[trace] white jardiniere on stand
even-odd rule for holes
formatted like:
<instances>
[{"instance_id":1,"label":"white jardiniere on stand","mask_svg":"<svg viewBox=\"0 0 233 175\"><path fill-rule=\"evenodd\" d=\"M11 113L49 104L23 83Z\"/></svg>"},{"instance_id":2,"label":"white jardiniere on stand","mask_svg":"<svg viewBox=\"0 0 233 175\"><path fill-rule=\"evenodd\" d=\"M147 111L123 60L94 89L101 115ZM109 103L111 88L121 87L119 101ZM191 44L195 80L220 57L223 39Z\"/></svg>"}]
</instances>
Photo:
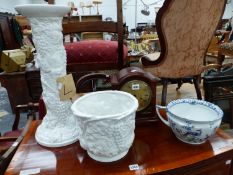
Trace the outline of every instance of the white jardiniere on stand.
<instances>
[{"instance_id":1,"label":"white jardiniere on stand","mask_svg":"<svg viewBox=\"0 0 233 175\"><path fill-rule=\"evenodd\" d=\"M35 136L36 139L39 144L50 147L58 147L67 145L73 143L78 140L80 134L80 130L78 126L77 120L70 109L71 105L71 101L60 101L59 94L58 86L56 81L58 77L66 76L66 53L63 45L62 22L62 17L70 11L70 7L66 6L53 5L41 4L30 4L17 6L14 8L21 14L25 16L29 19L32 30L33 41L37 50L36 63L40 67L41 80L43 91L42 95L47 109L47 113L43 120L41 124L37 129Z\"/></svg>"}]
</instances>

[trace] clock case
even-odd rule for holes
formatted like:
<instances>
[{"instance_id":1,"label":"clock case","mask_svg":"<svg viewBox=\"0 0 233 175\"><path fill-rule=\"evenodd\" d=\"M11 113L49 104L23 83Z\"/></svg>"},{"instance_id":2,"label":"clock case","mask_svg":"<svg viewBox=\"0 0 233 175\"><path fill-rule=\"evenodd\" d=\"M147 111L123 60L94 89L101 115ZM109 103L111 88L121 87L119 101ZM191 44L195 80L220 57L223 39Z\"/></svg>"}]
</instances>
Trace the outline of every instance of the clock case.
<instances>
[{"instance_id":1,"label":"clock case","mask_svg":"<svg viewBox=\"0 0 233 175\"><path fill-rule=\"evenodd\" d=\"M110 77L110 81L113 90L120 90L123 85L128 82L134 80L139 80L144 82L150 86L152 94L151 98L150 103L146 108L140 111L137 111L136 116L136 118L137 124L141 124L145 123L158 121L158 118L155 110L156 100L156 89L157 83L159 80L160 79L154 76L150 73L143 70L137 67L128 67L121 70L116 74L115 74Z\"/></svg>"},{"instance_id":2,"label":"clock case","mask_svg":"<svg viewBox=\"0 0 233 175\"><path fill-rule=\"evenodd\" d=\"M116 90L120 90L123 85L128 82L134 80L139 80L144 82L150 86L151 90L151 98L150 103L145 109L136 112L136 124L144 124L150 122L154 122L158 121L158 119L157 114L155 110L156 100L156 90L157 82L161 80L150 73L145 71L140 68L136 67L126 67L128 68L121 69L118 73L111 75L106 74L102 73L91 73L83 76L77 81L76 86L76 92L79 93L84 93L92 91L101 90L105 90L109 89ZM106 83L110 83L110 87L106 89L98 89L96 85L98 80L101 80Z\"/></svg>"}]
</instances>

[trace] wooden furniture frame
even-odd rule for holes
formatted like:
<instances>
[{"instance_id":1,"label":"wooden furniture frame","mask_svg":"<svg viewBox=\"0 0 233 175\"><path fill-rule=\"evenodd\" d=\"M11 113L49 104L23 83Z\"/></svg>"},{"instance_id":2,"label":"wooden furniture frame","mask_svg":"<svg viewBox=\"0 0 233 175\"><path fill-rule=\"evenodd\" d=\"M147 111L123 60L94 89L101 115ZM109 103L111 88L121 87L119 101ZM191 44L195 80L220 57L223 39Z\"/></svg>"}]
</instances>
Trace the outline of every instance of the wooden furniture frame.
<instances>
[{"instance_id":1,"label":"wooden furniture frame","mask_svg":"<svg viewBox=\"0 0 233 175\"><path fill-rule=\"evenodd\" d=\"M225 58L225 56L228 56L233 57L233 51L229 49L225 49L220 47L218 51L218 57L217 58L218 64L222 65L223 62Z\"/></svg>"},{"instance_id":2,"label":"wooden furniture frame","mask_svg":"<svg viewBox=\"0 0 233 175\"><path fill-rule=\"evenodd\" d=\"M109 21L99 21L79 22L72 22L72 20L67 22L68 23L63 23L63 33L64 35L82 32L104 32L117 33L118 37L118 64L112 64L108 63L102 64L91 64L93 63L79 65L75 63L67 65L67 69L72 72L74 72L78 70L81 71L86 71L114 69L120 69L122 68L124 64L123 57L123 27L122 6L122 0L116 0L117 8L117 22Z\"/></svg>"},{"instance_id":3,"label":"wooden furniture frame","mask_svg":"<svg viewBox=\"0 0 233 175\"><path fill-rule=\"evenodd\" d=\"M231 75L220 75L216 74L215 76L204 76L203 79L203 85L205 93L205 100L214 103L218 103L218 101L225 101L224 106L225 104L227 107L227 102L228 104L229 108L224 110L224 118L224 122L228 122L230 125L231 130L233 127L233 91L232 93L233 85L233 76ZM229 115L227 116L225 116L225 115Z\"/></svg>"},{"instance_id":4,"label":"wooden furniture frame","mask_svg":"<svg viewBox=\"0 0 233 175\"><path fill-rule=\"evenodd\" d=\"M57 148L47 148L39 145L35 140L35 132L37 127L40 123L40 121L33 121L28 133L26 135L21 143L6 172L5 175L14 175L19 174L21 170L33 169L40 168L40 174L67 174L65 175L82 174L97 175L104 174L131 175L141 174L172 175L226 175L232 175L233 142L233 138L227 134L220 130L204 144L198 145L192 145L184 143L177 139L170 129L161 122L157 122L146 126L136 127L134 143L125 157L115 162L107 163L103 163L97 162L89 157L86 151L81 148L79 142L73 144L65 147ZM136 169L132 170L128 169L130 165L135 165ZM24 161L18 161L22 159Z\"/></svg>"},{"instance_id":5,"label":"wooden furniture frame","mask_svg":"<svg viewBox=\"0 0 233 175\"><path fill-rule=\"evenodd\" d=\"M212 37L215 32L225 8L226 1L218 0L217 1L211 0L204 0L200 1L190 0L174 1L176 0L166 0L156 16L156 27L161 47L161 53L159 57L154 54L150 54L146 56L142 57L141 61L144 69L161 78L163 82L162 105L166 105L166 95L168 82L171 80L175 80L185 78L189 78L193 80L198 99L202 99L199 83L201 74L207 67L203 64L207 49ZM207 19L210 21L201 22ZM209 18L211 16L211 21ZM200 4L200 8L198 8Z\"/></svg>"},{"instance_id":6,"label":"wooden furniture frame","mask_svg":"<svg viewBox=\"0 0 233 175\"><path fill-rule=\"evenodd\" d=\"M18 44L16 39L11 25L11 21L13 17L13 14L5 13L0 13L0 25L3 36L2 34L2 38L3 37L5 50L17 49L20 48L20 44L19 43Z\"/></svg>"},{"instance_id":7,"label":"wooden furniture frame","mask_svg":"<svg viewBox=\"0 0 233 175\"><path fill-rule=\"evenodd\" d=\"M54 4L55 2L55 0L48 0L48 4Z\"/></svg>"},{"instance_id":8,"label":"wooden furniture frame","mask_svg":"<svg viewBox=\"0 0 233 175\"><path fill-rule=\"evenodd\" d=\"M219 51L219 46L223 43L224 43L228 42L230 33L230 31L217 31L212 38L209 46L207 51L207 55L212 56L217 56ZM225 37L224 38L221 42L221 38L220 40L219 36L221 37Z\"/></svg>"},{"instance_id":9,"label":"wooden furniture frame","mask_svg":"<svg viewBox=\"0 0 233 175\"><path fill-rule=\"evenodd\" d=\"M2 155L0 155L0 175L3 175L9 164L17 149L19 145L23 139L27 132L33 119L33 118L30 114L27 121L27 122L22 132L19 137L15 138L0 137L0 142L7 142L12 141L12 144L10 148Z\"/></svg>"},{"instance_id":10,"label":"wooden furniture frame","mask_svg":"<svg viewBox=\"0 0 233 175\"><path fill-rule=\"evenodd\" d=\"M6 88L8 93L9 99L11 106L13 112L16 105L25 104L32 100L31 99L28 90L29 92L25 78L25 72L14 72L12 73L4 73L0 74L0 81L2 85L2 86ZM17 84L17 88L16 86Z\"/></svg>"},{"instance_id":11,"label":"wooden furniture frame","mask_svg":"<svg viewBox=\"0 0 233 175\"><path fill-rule=\"evenodd\" d=\"M15 119L13 125L12 130L18 130L18 126L20 118L20 112L23 111L28 111L30 115L32 115L34 120L36 118L35 111L36 113L39 109L39 103L38 103L42 93L42 87L40 77L40 73L38 69L33 69L31 70L27 70L25 73L25 79L27 84L28 90L29 95L31 99L30 100L28 103L20 104L16 105L14 108L15 115Z\"/></svg>"}]
</instances>

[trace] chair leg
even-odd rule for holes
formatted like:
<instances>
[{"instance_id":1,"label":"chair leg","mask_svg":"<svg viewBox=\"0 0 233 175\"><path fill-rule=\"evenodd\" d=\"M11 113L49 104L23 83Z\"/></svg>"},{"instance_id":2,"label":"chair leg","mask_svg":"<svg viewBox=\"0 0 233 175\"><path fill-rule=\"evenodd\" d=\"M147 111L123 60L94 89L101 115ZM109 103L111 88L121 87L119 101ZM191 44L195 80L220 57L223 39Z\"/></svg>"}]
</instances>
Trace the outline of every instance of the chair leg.
<instances>
[{"instance_id":1,"label":"chair leg","mask_svg":"<svg viewBox=\"0 0 233 175\"><path fill-rule=\"evenodd\" d=\"M167 91L168 79L162 79L162 83L163 87L162 91L161 104L163 106L167 105L166 104L166 99Z\"/></svg>"},{"instance_id":2,"label":"chair leg","mask_svg":"<svg viewBox=\"0 0 233 175\"><path fill-rule=\"evenodd\" d=\"M200 76L198 75L199 76L194 76L193 79L194 84L197 96L197 98L201 100L202 99L200 87L199 82L200 84Z\"/></svg>"},{"instance_id":3,"label":"chair leg","mask_svg":"<svg viewBox=\"0 0 233 175\"><path fill-rule=\"evenodd\" d=\"M181 88L182 84L183 84L182 79L178 79L177 82L177 86L176 90L179 90Z\"/></svg>"},{"instance_id":4,"label":"chair leg","mask_svg":"<svg viewBox=\"0 0 233 175\"><path fill-rule=\"evenodd\" d=\"M223 62L225 58L225 55L222 54L220 50L218 53L217 64L222 65Z\"/></svg>"},{"instance_id":5,"label":"chair leg","mask_svg":"<svg viewBox=\"0 0 233 175\"><path fill-rule=\"evenodd\" d=\"M15 118L12 129L13 131L18 129L18 127L20 116L20 110L21 106L17 105L19 106L16 106L14 110L15 114Z\"/></svg>"}]
</instances>

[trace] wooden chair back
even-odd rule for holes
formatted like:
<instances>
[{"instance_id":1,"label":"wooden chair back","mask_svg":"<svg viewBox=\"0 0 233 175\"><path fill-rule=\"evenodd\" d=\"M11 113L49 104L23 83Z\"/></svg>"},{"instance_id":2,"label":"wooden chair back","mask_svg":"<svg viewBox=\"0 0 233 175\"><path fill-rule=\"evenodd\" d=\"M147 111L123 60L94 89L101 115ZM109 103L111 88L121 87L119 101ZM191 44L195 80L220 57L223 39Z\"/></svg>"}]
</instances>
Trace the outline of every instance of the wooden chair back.
<instances>
[{"instance_id":1,"label":"wooden chair back","mask_svg":"<svg viewBox=\"0 0 233 175\"><path fill-rule=\"evenodd\" d=\"M15 37L15 35L13 31L12 24L11 25L12 16L9 14L0 13L0 25L3 36L1 37L3 37L4 45L4 49L7 50L16 49L20 48L20 44L17 41Z\"/></svg>"},{"instance_id":2,"label":"wooden chair back","mask_svg":"<svg viewBox=\"0 0 233 175\"><path fill-rule=\"evenodd\" d=\"M218 47L223 43L229 42L229 39L230 31L223 33L222 36L220 34L220 38L218 35L214 35L211 40L211 41L207 50L207 55L210 55L217 56L220 48ZM223 36L223 40L222 38Z\"/></svg>"},{"instance_id":3,"label":"wooden chair back","mask_svg":"<svg viewBox=\"0 0 233 175\"><path fill-rule=\"evenodd\" d=\"M14 107L15 117L14 124L13 122L12 130L14 131L19 129L18 127L21 115L19 114L23 111L26 111L35 118L36 118L36 113L39 109L39 101L41 97L42 93L42 88L39 69L32 68L34 69L30 70L27 70L25 73L25 78L27 85L29 93L31 100L28 104L21 104Z\"/></svg>"},{"instance_id":4,"label":"wooden chair back","mask_svg":"<svg viewBox=\"0 0 233 175\"><path fill-rule=\"evenodd\" d=\"M122 6L122 0L116 0L117 8L117 22L111 21L92 21L86 22L71 22L63 23L63 33L64 35L76 33L85 32L103 32L116 33L118 36L118 68L122 68L123 66L123 25Z\"/></svg>"}]
</instances>

